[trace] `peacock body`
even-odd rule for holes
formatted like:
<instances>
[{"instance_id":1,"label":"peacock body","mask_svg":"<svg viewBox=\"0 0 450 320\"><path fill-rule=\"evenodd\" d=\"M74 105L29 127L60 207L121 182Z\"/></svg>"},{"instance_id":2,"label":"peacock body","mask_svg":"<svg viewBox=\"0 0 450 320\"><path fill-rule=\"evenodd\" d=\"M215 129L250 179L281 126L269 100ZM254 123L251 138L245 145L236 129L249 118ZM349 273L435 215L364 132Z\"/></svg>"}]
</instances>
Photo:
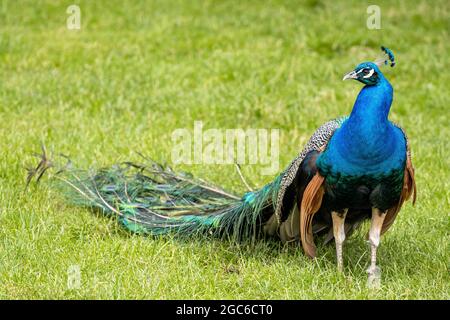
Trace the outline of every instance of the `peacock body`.
<instances>
[{"instance_id":1,"label":"peacock body","mask_svg":"<svg viewBox=\"0 0 450 320\"><path fill-rule=\"evenodd\" d=\"M403 184L403 178L407 155L406 146L406 137L401 129L389 121L387 117L391 106L393 92L392 87L374 63L366 63L358 68L369 68L378 74L378 84L364 87L359 94L349 118L335 132L331 138L325 151L318 156L316 163L319 174L325 177L325 204L330 211L339 211L347 208L354 209L370 209L375 207L385 211L398 203Z\"/></svg>"},{"instance_id":2,"label":"peacock body","mask_svg":"<svg viewBox=\"0 0 450 320\"><path fill-rule=\"evenodd\" d=\"M365 84L357 98L350 116L331 120L317 129L301 152L282 173L261 189L238 196L186 173L175 172L169 167L160 165L149 160L144 164L127 163L92 172L62 169L55 177L69 187L68 197L76 204L100 209L104 214L116 216L124 228L132 232L151 235L174 234L181 236L190 236L197 234L219 236L240 240L254 239L266 235L279 237L283 242L300 241L307 255L315 258L314 234L326 234L326 242L335 238L339 269L342 269L342 244L346 236L358 227L363 220L373 218L369 235L372 251L372 272L375 267L375 253L379 243L379 236L391 226L404 201L415 191L414 174L411 162L407 137L402 129L387 119L393 98L393 89L378 67L387 60L376 63L367 62L359 65L343 79L356 79ZM30 170L29 180L37 174L39 179L50 164L44 153L43 158L37 168ZM393 66L394 57L389 49L383 48Z\"/></svg>"}]
</instances>

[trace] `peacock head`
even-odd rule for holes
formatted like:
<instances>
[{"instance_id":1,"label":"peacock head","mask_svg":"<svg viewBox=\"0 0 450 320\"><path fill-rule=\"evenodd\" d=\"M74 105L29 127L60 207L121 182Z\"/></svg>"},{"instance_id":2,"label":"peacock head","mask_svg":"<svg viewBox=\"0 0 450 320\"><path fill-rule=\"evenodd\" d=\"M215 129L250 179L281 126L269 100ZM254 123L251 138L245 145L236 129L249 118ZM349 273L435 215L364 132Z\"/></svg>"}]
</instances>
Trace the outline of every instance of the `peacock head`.
<instances>
[{"instance_id":1,"label":"peacock head","mask_svg":"<svg viewBox=\"0 0 450 320\"><path fill-rule=\"evenodd\" d=\"M383 78L383 76L379 68L383 65L389 62L391 67L395 66L394 56L391 50L382 46L381 48L385 56L375 62L365 62L358 65L355 69L348 73L344 76L343 80L353 79L363 83L370 86L375 85Z\"/></svg>"}]
</instances>

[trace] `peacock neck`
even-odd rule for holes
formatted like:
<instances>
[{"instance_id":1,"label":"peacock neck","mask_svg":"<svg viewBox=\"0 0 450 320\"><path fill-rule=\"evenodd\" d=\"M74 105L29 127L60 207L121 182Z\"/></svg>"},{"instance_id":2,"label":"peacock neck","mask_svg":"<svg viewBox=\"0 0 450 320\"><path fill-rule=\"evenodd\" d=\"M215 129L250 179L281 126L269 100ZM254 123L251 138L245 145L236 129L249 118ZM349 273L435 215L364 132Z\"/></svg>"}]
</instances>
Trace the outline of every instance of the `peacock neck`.
<instances>
[{"instance_id":1,"label":"peacock neck","mask_svg":"<svg viewBox=\"0 0 450 320\"><path fill-rule=\"evenodd\" d=\"M392 87L384 77L380 79L377 85L369 86L365 86L360 92L355 102L353 109L349 118L336 133L336 139L334 139L334 147L341 157L346 159L356 165L360 164L366 166L374 165L381 162L392 153L396 143L396 137L393 131L392 125L388 119L389 112L393 98L393 91Z\"/></svg>"},{"instance_id":2,"label":"peacock neck","mask_svg":"<svg viewBox=\"0 0 450 320\"><path fill-rule=\"evenodd\" d=\"M378 128L389 125L388 116L391 106L393 98L393 89L389 82L383 77L376 85L366 86L361 90L356 100L348 122L353 126L370 129L370 128L374 127Z\"/></svg>"}]
</instances>

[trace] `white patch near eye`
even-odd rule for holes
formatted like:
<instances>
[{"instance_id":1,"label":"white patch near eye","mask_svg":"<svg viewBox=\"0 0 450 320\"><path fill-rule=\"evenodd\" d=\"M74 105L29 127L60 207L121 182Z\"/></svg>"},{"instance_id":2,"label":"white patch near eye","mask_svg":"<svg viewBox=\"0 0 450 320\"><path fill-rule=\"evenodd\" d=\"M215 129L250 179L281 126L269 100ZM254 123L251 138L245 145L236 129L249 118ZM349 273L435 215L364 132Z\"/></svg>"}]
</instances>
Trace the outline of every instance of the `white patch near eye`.
<instances>
[{"instance_id":1,"label":"white patch near eye","mask_svg":"<svg viewBox=\"0 0 450 320\"><path fill-rule=\"evenodd\" d=\"M369 78L373 75L374 71L374 69L370 69L370 72L366 75L362 77L364 78Z\"/></svg>"}]
</instances>

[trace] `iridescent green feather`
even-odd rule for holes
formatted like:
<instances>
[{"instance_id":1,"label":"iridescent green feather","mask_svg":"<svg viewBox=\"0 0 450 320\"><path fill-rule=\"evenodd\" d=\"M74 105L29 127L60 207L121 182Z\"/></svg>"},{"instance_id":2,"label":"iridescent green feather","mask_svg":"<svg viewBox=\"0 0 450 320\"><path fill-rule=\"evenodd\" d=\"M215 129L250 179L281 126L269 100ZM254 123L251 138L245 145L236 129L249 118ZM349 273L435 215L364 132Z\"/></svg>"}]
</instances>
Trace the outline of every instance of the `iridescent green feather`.
<instances>
[{"instance_id":1,"label":"iridescent green feather","mask_svg":"<svg viewBox=\"0 0 450 320\"><path fill-rule=\"evenodd\" d=\"M241 198L216 186L195 178L191 174L180 172L175 172L169 167L152 162L148 164L126 163L122 165L100 170L95 172L68 170L59 175L59 180L63 182L68 199L74 204L99 209L108 216L117 216L119 221L124 228L134 233L153 235L159 235L171 233L182 236L191 235L198 233L216 235L239 240L255 239L260 233L263 217L269 216L273 211L273 206L280 184L280 177L257 191L247 193Z\"/></svg>"}]
</instances>

